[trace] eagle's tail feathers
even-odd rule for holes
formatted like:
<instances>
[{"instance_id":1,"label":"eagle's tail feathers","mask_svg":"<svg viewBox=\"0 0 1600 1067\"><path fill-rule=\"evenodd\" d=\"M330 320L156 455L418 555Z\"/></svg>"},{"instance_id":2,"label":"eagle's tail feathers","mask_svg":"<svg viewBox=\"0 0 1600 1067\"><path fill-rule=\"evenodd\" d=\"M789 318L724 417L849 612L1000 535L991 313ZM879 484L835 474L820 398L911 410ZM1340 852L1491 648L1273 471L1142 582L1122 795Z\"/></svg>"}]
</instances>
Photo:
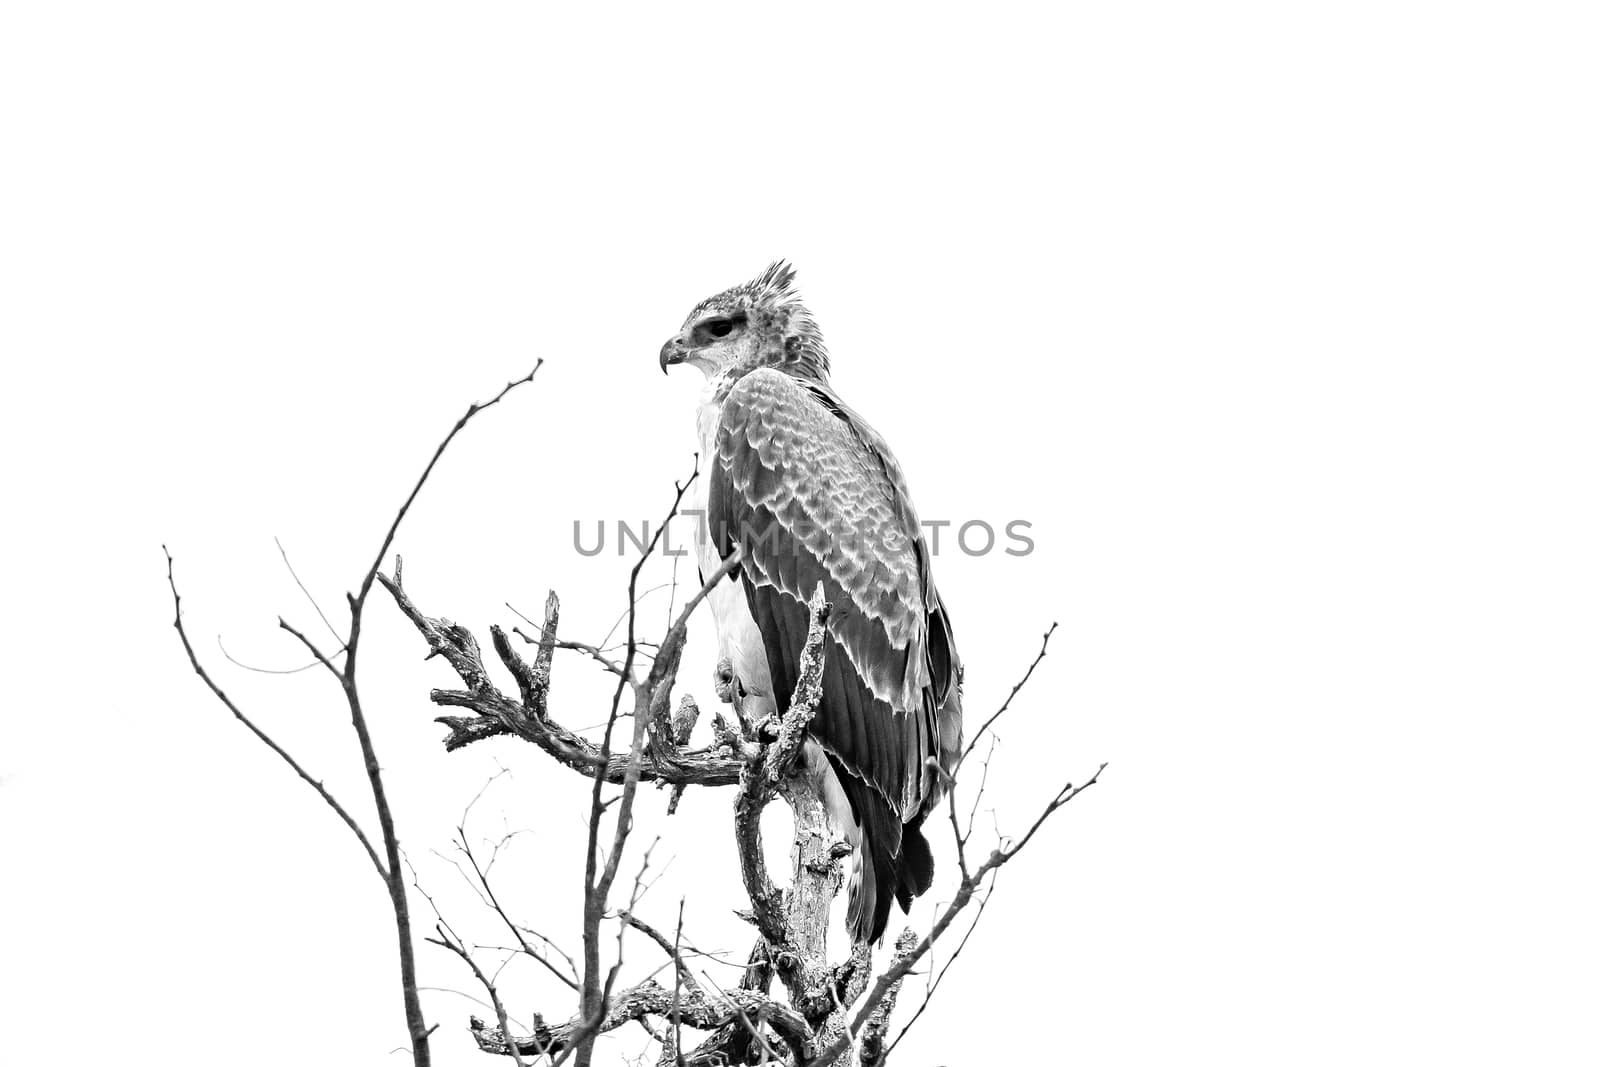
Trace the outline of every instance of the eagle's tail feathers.
<instances>
[{"instance_id":1,"label":"eagle's tail feathers","mask_svg":"<svg viewBox=\"0 0 1600 1067\"><path fill-rule=\"evenodd\" d=\"M902 909L909 912L913 898L926 892L932 884L933 872L933 859L929 843L921 831L923 818L919 817L902 829L900 864L900 876L895 892Z\"/></svg>"},{"instance_id":2,"label":"eagle's tail feathers","mask_svg":"<svg viewBox=\"0 0 1600 1067\"><path fill-rule=\"evenodd\" d=\"M853 942L880 942L888 923L891 903L897 901L908 911L912 900L931 886L934 863L928 843L921 832L922 818L918 816L910 825L902 824L896 811L876 789L830 756L826 762L833 773L825 778L823 796L831 818L855 848L851 871L847 927Z\"/></svg>"}]
</instances>

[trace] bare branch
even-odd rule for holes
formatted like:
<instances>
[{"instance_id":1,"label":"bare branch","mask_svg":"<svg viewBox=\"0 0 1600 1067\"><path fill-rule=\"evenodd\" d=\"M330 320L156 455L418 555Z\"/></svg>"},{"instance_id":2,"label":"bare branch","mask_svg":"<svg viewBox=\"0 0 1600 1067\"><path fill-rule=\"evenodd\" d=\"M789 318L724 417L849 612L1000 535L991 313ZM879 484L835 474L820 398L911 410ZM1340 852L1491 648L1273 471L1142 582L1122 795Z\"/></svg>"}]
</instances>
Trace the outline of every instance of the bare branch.
<instances>
[{"instance_id":1,"label":"bare branch","mask_svg":"<svg viewBox=\"0 0 1600 1067\"><path fill-rule=\"evenodd\" d=\"M859 1056L860 1067L879 1067L892 1049L883 1048L883 1038L898 995L903 977L890 985L862 1029ZM890 968L894 969L917 945L917 936L908 926L897 938Z\"/></svg>"},{"instance_id":2,"label":"bare branch","mask_svg":"<svg viewBox=\"0 0 1600 1067\"><path fill-rule=\"evenodd\" d=\"M683 935L684 900L680 898L672 950L672 956L676 966L673 996L673 1003L670 1021L672 1041L671 1046L672 1067L682 1067L682 1021L680 1009L683 986L688 985L692 992L697 986L682 959L681 950ZM665 1047L662 1058L666 1057Z\"/></svg>"},{"instance_id":3,"label":"bare branch","mask_svg":"<svg viewBox=\"0 0 1600 1067\"><path fill-rule=\"evenodd\" d=\"M430 1067L429 1028L421 1010L406 888L402 873L399 841L357 683L357 657L366 598L404 518L449 444L478 412L497 403L514 388L532 379L538 369L538 364L526 377L509 383L486 404L473 404L444 437L388 528L372 565L364 573L358 593L347 595L350 614L349 629L343 641L344 667L339 669L302 632L280 618L280 626L299 640L340 683L359 744L386 857L380 861L371 843L349 814L282 749L242 714L201 667L182 624L181 605L172 574L172 556L167 552L169 584L173 591L176 627L194 670L221 701L264 742L290 764L312 786L357 835L388 890L397 935L403 999L414 1067ZM327 618L298 577L279 544L286 565L326 625Z\"/></svg>"},{"instance_id":4,"label":"bare branch","mask_svg":"<svg viewBox=\"0 0 1600 1067\"><path fill-rule=\"evenodd\" d=\"M387 882L389 874L363 829L320 781L312 777L294 757L252 721L216 683L198 660L183 622L180 596L177 589L173 572L173 557L164 544L163 549L167 563L167 575L173 598L174 613L174 625L192 668L217 699L264 744L290 767L326 803L357 838L379 876Z\"/></svg>"},{"instance_id":5,"label":"bare branch","mask_svg":"<svg viewBox=\"0 0 1600 1067\"><path fill-rule=\"evenodd\" d=\"M952 901L940 912L928 934L909 951L895 961L874 983L850 1025L848 1032L819 1054L809 1067L828 1067L849 1049L852 1035L859 1034L890 989L895 988L970 902L985 878L1017 855L1030 841L1049 816L1096 782L1107 764L1102 763L1092 776L1080 786L1068 784L1061 789L1029 827L1023 837L1010 846L997 847L983 864L962 881Z\"/></svg>"},{"instance_id":6,"label":"bare branch","mask_svg":"<svg viewBox=\"0 0 1600 1067\"><path fill-rule=\"evenodd\" d=\"M533 380L543 362L541 357L526 376L508 383L488 402L472 404L455 424L440 443L393 520L363 580L358 593L352 599L357 606L363 604L403 520L442 456L453 440L475 415L497 404L514 389ZM353 658L355 640L348 641ZM358 626L352 624L353 637L358 635Z\"/></svg>"},{"instance_id":7,"label":"bare branch","mask_svg":"<svg viewBox=\"0 0 1600 1067\"><path fill-rule=\"evenodd\" d=\"M561 972L543 953L536 950L524 936L524 928L513 922L499 901L489 881L486 869L480 865L467 840L466 832L463 825L457 827L458 846L469 861L487 902L514 937L523 953L536 961L562 982L575 991L579 989L578 981ZM562 954L571 965L571 958L564 953L550 939L533 931L535 936Z\"/></svg>"},{"instance_id":8,"label":"bare branch","mask_svg":"<svg viewBox=\"0 0 1600 1067\"><path fill-rule=\"evenodd\" d=\"M445 948L453 952L465 962L488 994L502 1034L510 1033L508 1014L495 984L481 969L469 951L455 939L447 934L445 927L442 922L436 925L437 938L426 938L428 942ZM507 1042L506 1051L518 1067L525 1067L520 1042Z\"/></svg>"},{"instance_id":9,"label":"bare branch","mask_svg":"<svg viewBox=\"0 0 1600 1067\"><path fill-rule=\"evenodd\" d=\"M297 638L306 649L311 652L316 662L329 671L342 685L344 681L344 673L306 636L280 616L279 621L279 627Z\"/></svg>"},{"instance_id":10,"label":"bare branch","mask_svg":"<svg viewBox=\"0 0 1600 1067\"><path fill-rule=\"evenodd\" d=\"M804 1061L812 1030L801 1015L791 1008L753 990L737 989L714 995L688 993L680 997L675 1009L684 1023L700 1030L711 1030L747 1019L751 1026L770 1025L800 1063ZM602 1034L646 1016L667 1017L675 1010L672 992L650 979L615 995L598 1026L586 1026L582 1015L557 1026L540 1026L527 1038L514 1039L515 1045L523 1054L556 1055L586 1039L590 1031ZM477 1018L471 1019L471 1030L481 1052L508 1056L514 1042L507 1039L503 1028L491 1028Z\"/></svg>"},{"instance_id":11,"label":"bare branch","mask_svg":"<svg viewBox=\"0 0 1600 1067\"><path fill-rule=\"evenodd\" d=\"M299 577L280 539L274 536L274 543L278 548L284 564L297 586L315 611L334 640L341 641L342 639L329 620L320 605L307 588Z\"/></svg>"},{"instance_id":12,"label":"bare branch","mask_svg":"<svg viewBox=\"0 0 1600 1067\"><path fill-rule=\"evenodd\" d=\"M728 557L704 580L701 587L685 605L663 639L657 657L657 663L671 662L671 670L676 670L676 656L680 653L687 636L687 625L689 618L715 587L719 583L736 570L739 564L740 554L735 546ZM668 668L661 667L660 671L663 676Z\"/></svg>"},{"instance_id":13,"label":"bare branch","mask_svg":"<svg viewBox=\"0 0 1600 1067\"><path fill-rule=\"evenodd\" d=\"M632 809L641 775L649 718L651 690L662 666L660 658L651 668L651 683L642 686L633 679L633 667L638 650L636 632L639 576L650 555L655 551L699 469L677 488L670 510L630 573L628 584L627 640L622 673L615 689L600 746L600 759L609 761L614 728L620 712L622 695L629 687L634 691L633 726L610 853L601 866L599 841L600 825L605 806L602 800L604 780L597 775L592 784L584 878L583 939L584 968L581 1008L590 1032L603 1022L610 993L620 966L620 956L603 983L600 978L599 929L632 825ZM593 1042L585 1037L576 1043L576 1067L588 1067L593 1055Z\"/></svg>"},{"instance_id":14,"label":"bare branch","mask_svg":"<svg viewBox=\"0 0 1600 1067\"><path fill-rule=\"evenodd\" d=\"M1021 679L1015 684L1000 708L981 724L979 728L972 736L963 750L957 764L950 774L955 774L978 742L998 719L1009 709L1013 700L1027 684L1035 670L1046 654L1050 638L1058 627L1058 623L1052 622L1051 626L1043 635L1040 648Z\"/></svg>"},{"instance_id":15,"label":"bare branch","mask_svg":"<svg viewBox=\"0 0 1600 1067\"><path fill-rule=\"evenodd\" d=\"M691 1067L718 1067L749 1062L757 1046L770 1059L776 1059L776 1053L766 1046L766 1041L756 1025L743 1016L725 1025L684 1057L684 1062ZM758 937L751 951L738 988L764 994L770 990L773 974L771 951L764 938Z\"/></svg>"},{"instance_id":16,"label":"bare branch","mask_svg":"<svg viewBox=\"0 0 1600 1067\"><path fill-rule=\"evenodd\" d=\"M682 957L679 946L667 938L658 930L640 918L630 910L623 910L617 915L621 922L643 933L667 954L677 971L683 985L693 991L699 991L698 984ZM681 925L678 933L681 938Z\"/></svg>"},{"instance_id":17,"label":"bare branch","mask_svg":"<svg viewBox=\"0 0 1600 1067\"><path fill-rule=\"evenodd\" d=\"M216 643L219 651L231 664L253 673L272 675L292 675L301 673L314 667L320 666L320 662L314 659L297 667L289 668L265 668L246 663L236 657L225 647L220 633L216 637ZM334 655L342 654L342 647Z\"/></svg>"},{"instance_id":18,"label":"bare branch","mask_svg":"<svg viewBox=\"0 0 1600 1067\"><path fill-rule=\"evenodd\" d=\"M745 767L735 805L735 834L745 889L751 900L756 926L771 945L784 946L788 939L781 894L768 875L760 829L760 814L777 792L779 782L793 770L805 732L820 700L824 634L830 609L819 587L812 599L809 630L800 661L799 677L791 704L779 727L776 742L763 749Z\"/></svg>"},{"instance_id":19,"label":"bare branch","mask_svg":"<svg viewBox=\"0 0 1600 1067\"><path fill-rule=\"evenodd\" d=\"M936 975L930 976L930 982L916 1010L888 1047L882 1051L882 1058L886 1059L927 1009L933 997L949 970L961 953L978 925L997 884L997 876L992 876L978 902L977 911L958 944ZM863 1053L863 1067L865 1067L865 1053ZM900 936L905 937L907 931Z\"/></svg>"},{"instance_id":20,"label":"bare branch","mask_svg":"<svg viewBox=\"0 0 1600 1067\"><path fill-rule=\"evenodd\" d=\"M430 698L439 705L469 709L473 716L442 716L437 720L452 730L444 745L448 752L489 737L513 735L533 743L562 764L588 777L599 775L612 784L623 784L634 755L611 754L550 718L547 704L552 655L558 643L559 601L553 592L548 598L538 654L533 665L527 665L500 627L490 627L495 649L521 689L521 702L505 696L490 681L476 642L464 628L445 620L424 616L401 585L380 574L378 581L389 591L397 605L427 641L432 655L446 659L469 690L434 690ZM651 747L638 759L639 779L678 785L734 785L744 764L738 753L721 744L697 751Z\"/></svg>"}]
</instances>

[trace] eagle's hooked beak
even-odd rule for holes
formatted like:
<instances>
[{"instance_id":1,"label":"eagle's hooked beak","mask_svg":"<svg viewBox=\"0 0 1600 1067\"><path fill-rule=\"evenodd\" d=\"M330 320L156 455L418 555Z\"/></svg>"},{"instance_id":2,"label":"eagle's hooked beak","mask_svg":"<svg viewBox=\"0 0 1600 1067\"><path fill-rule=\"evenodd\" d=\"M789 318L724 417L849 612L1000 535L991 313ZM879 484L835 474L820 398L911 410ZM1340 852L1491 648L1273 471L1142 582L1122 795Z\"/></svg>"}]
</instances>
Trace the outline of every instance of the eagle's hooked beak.
<instances>
[{"instance_id":1,"label":"eagle's hooked beak","mask_svg":"<svg viewBox=\"0 0 1600 1067\"><path fill-rule=\"evenodd\" d=\"M662 346L660 353L660 367L665 375L669 366L681 363L686 359L686 347L680 337L673 337Z\"/></svg>"}]
</instances>

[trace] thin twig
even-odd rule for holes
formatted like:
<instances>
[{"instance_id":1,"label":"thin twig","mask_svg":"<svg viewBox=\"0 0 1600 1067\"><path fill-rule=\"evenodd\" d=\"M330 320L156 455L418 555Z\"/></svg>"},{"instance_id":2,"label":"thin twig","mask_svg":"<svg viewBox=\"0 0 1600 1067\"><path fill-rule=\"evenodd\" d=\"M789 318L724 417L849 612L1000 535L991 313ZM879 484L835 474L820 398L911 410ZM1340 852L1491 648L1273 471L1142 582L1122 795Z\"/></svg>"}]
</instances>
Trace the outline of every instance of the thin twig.
<instances>
[{"instance_id":1,"label":"thin twig","mask_svg":"<svg viewBox=\"0 0 1600 1067\"><path fill-rule=\"evenodd\" d=\"M1097 781L1106 764L1102 763L1090 778L1079 786L1065 785L1047 805L1022 837L1012 845L996 848L985 862L976 869L970 877L964 878L954 898L939 914L927 935L879 977L861 1005L846 1033L819 1054L809 1067L830 1067L850 1046L854 1035L859 1033L888 992L908 973L969 903L986 877L1016 856L1032 839L1044 822L1055 812Z\"/></svg>"},{"instance_id":2,"label":"thin twig","mask_svg":"<svg viewBox=\"0 0 1600 1067\"><path fill-rule=\"evenodd\" d=\"M279 669L258 667L244 662L232 655L223 644L222 638L219 633L216 637L216 642L218 649L227 660L234 665L248 671L261 674L284 676L298 674L320 665L319 661L314 659L297 667ZM342 654L342 648L334 654Z\"/></svg>"},{"instance_id":3,"label":"thin twig","mask_svg":"<svg viewBox=\"0 0 1600 1067\"><path fill-rule=\"evenodd\" d=\"M470 420L480 412L497 404L516 388L532 381L542 366L543 361L540 357L529 374L508 383L489 401L471 405L455 424L438 446L392 522L361 584L359 593L353 598L357 604L363 603L403 520L447 448Z\"/></svg>"},{"instance_id":4,"label":"thin twig","mask_svg":"<svg viewBox=\"0 0 1600 1067\"><path fill-rule=\"evenodd\" d=\"M377 815L385 856L382 861L366 835L320 783L313 780L287 752L245 717L202 668L182 624L181 604L172 573L172 556L167 552L169 584L174 596L175 624L192 667L223 704L318 792L359 838L388 890L397 936L403 1000L414 1067L429 1067L431 1060L429 1041L433 1028L427 1025L421 1009L407 896L397 832L362 703L357 680L357 655L361 636L364 606L380 567L407 513L450 443L478 412L496 404L515 388L533 379L538 364L528 375L503 387L488 403L472 405L444 437L386 531L373 562L363 576L357 594L346 594L350 615L349 630L343 641L344 666L339 668L299 630L280 618L280 626L299 640L338 681L345 696ZM285 564L326 625L329 621L296 574L280 544Z\"/></svg>"},{"instance_id":5,"label":"thin twig","mask_svg":"<svg viewBox=\"0 0 1600 1067\"><path fill-rule=\"evenodd\" d=\"M950 773L954 775L978 742L990 728L1009 708L1013 700L1026 685L1031 678L1035 670L1046 654L1050 638L1058 627L1058 623L1052 622L1050 627L1043 635L1040 648L1021 679L1012 688L1004 703L987 719L983 722L965 746L957 763Z\"/></svg>"},{"instance_id":6,"label":"thin twig","mask_svg":"<svg viewBox=\"0 0 1600 1067\"><path fill-rule=\"evenodd\" d=\"M465 962L488 994L502 1032L510 1035L508 1015L494 982L484 973L471 954L458 942L447 935L443 924L439 922L436 926L439 938L425 938L428 942L445 948L453 952ZM519 1043L513 1040L507 1042L507 1050L517 1067L525 1067Z\"/></svg>"},{"instance_id":7,"label":"thin twig","mask_svg":"<svg viewBox=\"0 0 1600 1067\"><path fill-rule=\"evenodd\" d=\"M680 506L687 490L698 475L698 471L679 486L667 516L629 574L628 591L627 645L623 665L624 675L618 679L600 749L601 759L609 760L613 732L624 690L631 687L635 694L635 719L611 850L602 869L599 864L599 831L604 805L602 801L603 778L596 776L592 786L588 837L585 861L583 925L584 975L581 1003L587 1032L578 1039L576 1067L589 1067L593 1053L593 1034L605 1018L607 998L618 971L613 966L602 987L599 956L599 927L631 827L632 809L639 782L647 730L650 692L632 678L636 652L637 592L639 575Z\"/></svg>"},{"instance_id":8,"label":"thin twig","mask_svg":"<svg viewBox=\"0 0 1600 1067\"><path fill-rule=\"evenodd\" d=\"M335 641L343 640L329 620L320 605L301 580L292 564L280 539L275 536L274 540L284 564L297 586L316 612Z\"/></svg>"},{"instance_id":9,"label":"thin twig","mask_svg":"<svg viewBox=\"0 0 1600 1067\"><path fill-rule=\"evenodd\" d=\"M523 929L511 920L496 896L484 868L480 866L475 855L467 842L464 827L458 826L458 844L471 865L488 904L512 933L523 953L540 963L554 976L575 991L580 988L577 982L554 966L547 957L535 950L524 937ZM555 947L553 942L534 931L546 944Z\"/></svg>"},{"instance_id":10,"label":"thin twig","mask_svg":"<svg viewBox=\"0 0 1600 1067\"><path fill-rule=\"evenodd\" d=\"M997 876L991 877L983 894L979 899L976 914L954 950L937 973L930 976L930 982L917 1009L887 1048L882 1053L881 1059L886 1060L911 1028L924 1013L948 972L965 947L979 923L997 884Z\"/></svg>"},{"instance_id":11,"label":"thin twig","mask_svg":"<svg viewBox=\"0 0 1600 1067\"><path fill-rule=\"evenodd\" d=\"M167 565L167 578L173 595L174 624L192 668L217 699L264 744L290 767L335 813L357 838L379 876L387 882L388 873L367 835L349 813L322 783L307 772L291 754L253 722L215 682L198 660L183 622L181 599L175 583L172 555L163 544Z\"/></svg>"}]
</instances>

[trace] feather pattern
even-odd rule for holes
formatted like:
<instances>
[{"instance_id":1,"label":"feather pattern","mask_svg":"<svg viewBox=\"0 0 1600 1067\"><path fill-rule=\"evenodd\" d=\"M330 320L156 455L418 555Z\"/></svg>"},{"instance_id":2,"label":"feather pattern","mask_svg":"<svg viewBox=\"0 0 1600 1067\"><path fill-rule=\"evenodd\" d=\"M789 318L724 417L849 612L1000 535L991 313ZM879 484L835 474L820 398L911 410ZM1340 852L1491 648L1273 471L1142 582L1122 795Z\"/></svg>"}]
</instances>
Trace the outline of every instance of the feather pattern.
<instances>
[{"instance_id":1,"label":"feather pattern","mask_svg":"<svg viewBox=\"0 0 1600 1067\"><path fill-rule=\"evenodd\" d=\"M819 583L831 605L821 706L810 730L834 770L865 839L860 858L867 890L853 898L848 923L857 940L881 938L891 897L905 906L931 882L933 859L919 828L942 791L942 779L929 760L951 767L960 742L959 666L947 615L931 580L926 545L900 469L881 437L833 394L826 381L766 365L724 381L717 390L718 415L707 486L706 521L717 556L725 559L736 543L743 553L739 579L766 652L767 683L779 714L788 708L806 628L806 601Z\"/></svg>"}]
</instances>

